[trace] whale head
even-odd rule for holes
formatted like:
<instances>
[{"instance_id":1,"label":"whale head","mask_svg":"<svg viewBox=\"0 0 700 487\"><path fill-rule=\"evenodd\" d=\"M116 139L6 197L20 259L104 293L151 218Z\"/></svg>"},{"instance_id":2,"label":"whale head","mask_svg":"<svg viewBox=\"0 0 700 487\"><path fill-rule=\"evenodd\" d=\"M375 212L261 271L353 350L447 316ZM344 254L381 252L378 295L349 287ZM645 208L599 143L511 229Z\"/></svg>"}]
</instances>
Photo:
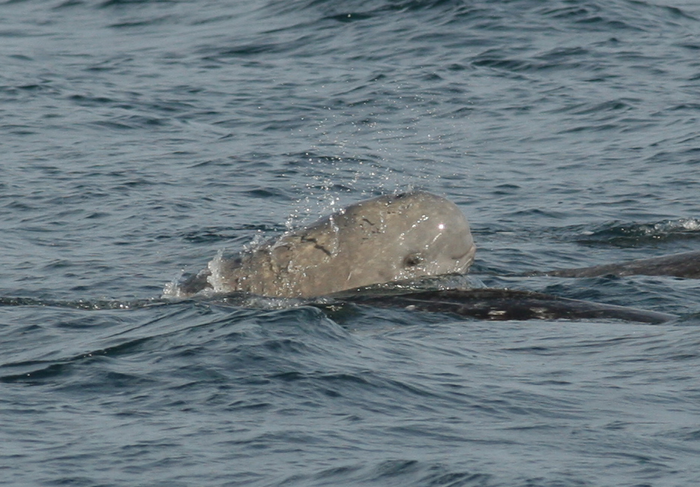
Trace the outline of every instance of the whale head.
<instances>
[{"instance_id":1,"label":"whale head","mask_svg":"<svg viewBox=\"0 0 700 487\"><path fill-rule=\"evenodd\" d=\"M385 282L417 279L421 277L466 273L473 260L476 248L474 244L467 219L455 204L441 197L422 191L383 196L351 205L342 212L331 216L317 227L309 229L313 234L317 228L331 244L332 254L344 264L345 280L342 286L347 289ZM324 232L328 227L335 228L329 233Z\"/></svg>"},{"instance_id":2,"label":"whale head","mask_svg":"<svg viewBox=\"0 0 700 487\"><path fill-rule=\"evenodd\" d=\"M359 202L330 215L307 227L287 233L277 240L266 243L248 255L236 257L235 264L211 269L217 291L242 291L267 296L308 298L375 284L449 274L466 273L474 258L475 248L467 220L457 206L444 198L422 191L414 191L395 195L387 195Z\"/></svg>"},{"instance_id":3,"label":"whale head","mask_svg":"<svg viewBox=\"0 0 700 487\"><path fill-rule=\"evenodd\" d=\"M411 191L406 193L387 195L355 203L308 226L285 234L275 240L270 240L249 251L242 252L230 258L219 256L210 262L207 269L179 284L173 294L179 297L185 297L206 289L218 293L242 292L263 296L289 298L311 298L376 284L417 279L424 277L466 273L474 258L475 247L467 219L456 205L444 198L422 191Z\"/></svg>"}]
</instances>

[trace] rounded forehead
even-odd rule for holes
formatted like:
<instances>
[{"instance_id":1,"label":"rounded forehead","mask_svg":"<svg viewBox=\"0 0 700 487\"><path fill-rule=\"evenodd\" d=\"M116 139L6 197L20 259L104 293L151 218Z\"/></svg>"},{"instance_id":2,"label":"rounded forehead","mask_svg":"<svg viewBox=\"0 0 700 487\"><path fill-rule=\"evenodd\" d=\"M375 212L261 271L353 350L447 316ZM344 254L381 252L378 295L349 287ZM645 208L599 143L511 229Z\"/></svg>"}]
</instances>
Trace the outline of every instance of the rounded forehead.
<instances>
[{"instance_id":1,"label":"rounded forehead","mask_svg":"<svg viewBox=\"0 0 700 487\"><path fill-rule=\"evenodd\" d=\"M388 243L432 246L437 243L437 252L446 245L462 246L471 244L472 238L468 222L461 210L453 203L441 197L426 192L414 192L400 195L389 195L361 202L348 208L345 215L347 228L355 228L377 245L387 245Z\"/></svg>"},{"instance_id":2,"label":"rounded forehead","mask_svg":"<svg viewBox=\"0 0 700 487\"><path fill-rule=\"evenodd\" d=\"M417 220L440 217L447 220L454 218L467 221L464 215L455 204L444 198L426 192L416 191L394 195L387 195L357 203L348 207L345 212L348 216L369 218L373 217L384 217L397 214Z\"/></svg>"}]
</instances>

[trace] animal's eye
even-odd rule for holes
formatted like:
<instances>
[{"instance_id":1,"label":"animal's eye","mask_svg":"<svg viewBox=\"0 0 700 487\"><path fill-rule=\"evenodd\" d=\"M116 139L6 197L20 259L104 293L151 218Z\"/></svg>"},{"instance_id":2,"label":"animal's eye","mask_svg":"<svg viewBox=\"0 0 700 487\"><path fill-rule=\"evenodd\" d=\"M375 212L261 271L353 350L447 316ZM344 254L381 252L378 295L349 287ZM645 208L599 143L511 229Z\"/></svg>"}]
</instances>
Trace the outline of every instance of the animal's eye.
<instances>
[{"instance_id":1,"label":"animal's eye","mask_svg":"<svg viewBox=\"0 0 700 487\"><path fill-rule=\"evenodd\" d=\"M414 253L406 256L404 260L404 266L407 267L414 267L418 265L423 262L423 258L420 254Z\"/></svg>"}]
</instances>

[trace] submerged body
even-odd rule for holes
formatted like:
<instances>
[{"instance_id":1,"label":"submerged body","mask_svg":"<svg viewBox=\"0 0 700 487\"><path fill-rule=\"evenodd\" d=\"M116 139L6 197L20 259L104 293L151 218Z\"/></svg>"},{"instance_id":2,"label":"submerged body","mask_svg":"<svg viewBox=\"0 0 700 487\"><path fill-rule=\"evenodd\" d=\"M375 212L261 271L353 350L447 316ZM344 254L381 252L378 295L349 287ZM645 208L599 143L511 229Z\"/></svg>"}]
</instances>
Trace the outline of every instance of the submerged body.
<instances>
[{"instance_id":1,"label":"submerged body","mask_svg":"<svg viewBox=\"0 0 700 487\"><path fill-rule=\"evenodd\" d=\"M187 296L208 288L218 293L242 292L271 297L296 298L310 298L369 285L394 281L411 280L422 277L466 273L474 258L475 247L466 217L455 204L441 197L421 191L394 195L388 195L359 202L299 230L288 233L276 240L267 242L252 251L241 253L231 258L216 258L209 263L208 268L179 286L178 295Z\"/></svg>"},{"instance_id":2,"label":"submerged body","mask_svg":"<svg viewBox=\"0 0 700 487\"><path fill-rule=\"evenodd\" d=\"M584 268L557 270L544 273L546 275L564 277L594 277L607 275L624 276L636 275L667 276L696 279L700 278L700 251L694 251L666 256L636 260L624 263L603 265Z\"/></svg>"},{"instance_id":3,"label":"submerged body","mask_svg":"<svg viewBox=\"0 0 700 487\"><path fill-rule=\"evenodd\" d=\"M403 308L414 311L451 313L464 317L490 321L562 320L618 320L654 324L664 323L677 317L665 313L559 297L541 293L506 289L452 289L448 290L423 291L395 294L378 294L348 293L337 298L340 302L384 308Z\"/></svg>"}]
</instances>

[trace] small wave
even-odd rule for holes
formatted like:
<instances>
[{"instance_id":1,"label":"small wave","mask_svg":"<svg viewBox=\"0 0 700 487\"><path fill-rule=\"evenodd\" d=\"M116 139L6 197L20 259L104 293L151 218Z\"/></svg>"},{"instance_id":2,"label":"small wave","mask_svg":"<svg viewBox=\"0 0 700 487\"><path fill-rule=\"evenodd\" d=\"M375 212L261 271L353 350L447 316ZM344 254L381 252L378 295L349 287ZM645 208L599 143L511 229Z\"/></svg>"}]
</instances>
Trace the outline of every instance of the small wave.
<instances>
[{"instance_id":1,"label":"small wave","mask_svg":"<svg viewBox=\"0 0 700 487\"><path fill-rule=\"evenodd\" d=\"M115 300L86 300L82 299L74 300L57 300L23 297L0 297L0 307L23 307L27 306L40 307L52 307L67 308L87 310L104 310L127 309L140 309L169 304L169 300L157 299Z\"/></svg>"},{"instance_id":2,"label":"small wave","mask_svg":"<svg viewBox=\"0 0 700 487\"><path fill-rule=\"evenodd\" d=\"M669 242L681 240L691 240L700 239L700 219L686 218L675 220L666 220L655 223L632 223L612 222L589 230L583 229L581 234L576 240L580 243L590 245L607 245L623 247L635 247L641 245L663 242Z\"/></svg>"},{"instance_id":3,"label":"small wave","mask_svg":"<svg viewBox=\"0 0 700 487\"><path fill-rule=\"evenodd\" d=\"M381 461L375 464L350 464L340 467L334 467L319 471L312 476L308 475L304 476L296 475L285 480L285 485L307 485L311 481L322 481L323 483L356 484L364 485L378 483L383 484L388 483L392 485L402 483L407 486L421 486L425 485L446 486L476 486L490 484L492 475L484 473L471 472L458 469L439 463L424 462L411 459L393 459ZM429 431L419 430L414 433L430 436L435 433ZM400 428L393 432L398 436L404 433Z\"/></svg>"}]
</instances>

